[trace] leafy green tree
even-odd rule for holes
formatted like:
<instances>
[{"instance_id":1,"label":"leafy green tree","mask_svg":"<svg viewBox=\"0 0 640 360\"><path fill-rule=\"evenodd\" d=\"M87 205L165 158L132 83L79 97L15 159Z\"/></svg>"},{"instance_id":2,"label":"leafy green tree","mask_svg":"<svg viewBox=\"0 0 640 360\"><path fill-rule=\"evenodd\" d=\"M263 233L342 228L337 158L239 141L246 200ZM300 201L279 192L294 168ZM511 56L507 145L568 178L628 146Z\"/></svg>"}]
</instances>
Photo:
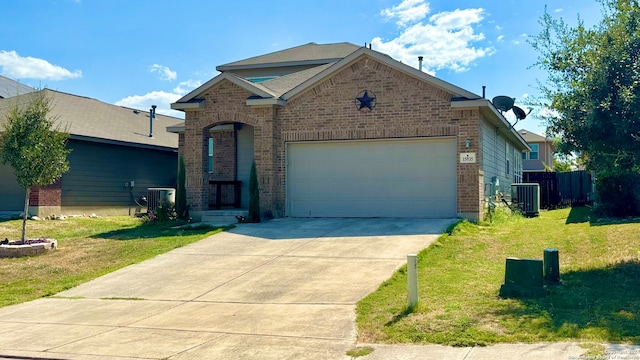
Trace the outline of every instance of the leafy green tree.
<instances>
[{"instance_id":1,"label":"leafy green tree","mask_svg":"<svg viewBox=\"0 0 640 360\"><path fill-rule=\"evenodd\" d=\"M19 97L29 101L20 103L16 102L9 106L9 110L6 114L2 132L0 132L0 150L3 164L9 164L13 169L18 183L25 191L25 196L22 233L22 241L25 241L26 223L28 213L30 189L35 186L46 186L52 184L61 178L62 174L69 170L67 156L71 151L66 146L69 135L66 131L54 125L54 119L47 118L51 108L50 100L46 96L43 90Z\"/></svg>"},{"instance_id":2,"label":"leafy green tree","mask_svg":"<svg viewBox=\"0 0 640 360\"><path fill-rule=\"evenodd\" d=\"M594 28L587 28L580 19L575 27L570 27L561 19L556 19L546 12L540 19L543 30L529 42L539 54L536 65L548 73L547 81L539 84L545 100L540 104L552 110L546 118L549 132L562 138L557 148L562 154L579 153L588 169L595 170L598 178L617 177L632 177L640 172L640 5L638 0L599 0L603 9L603 19ZM599 195L607 197L620 186L609 188L599 188Z\"/></svg>"},{"instance_id":3,"label":"leafy green tree","mask_svg":"<svg viewBox=\"0 0 640 360\"><path fill-rule=\"evenodd\" d=\"M176 201L175 206L178 219L188 219L189 215L189 211L187 203L186 192L186 174L184 160L180 155L179 160L178 175L177 184Z\"/></svg>"},{"instance_id":4,"label":"leafy green tree","mask_svg":"<svg viewBox=\"0 0 640 360\"><path fill-rule=\"evenodd\" d=\"M260 214L259 195L259 189L257 175L256 166L255 161L253 161L250 172L249 191L250 196L250 200L248 214L248 218L249 222L260 222L261 218Z\"/></svg>"},{"instance_id":5,"label":"leafy green tree","mask_svg":"<svg viewBox=\"0 0 640 360\"><path fill-rule=\"evenodd\" d=\"M569 156L554 154L553 159L553 170L557 172L568 172L573 171L576 166L577 166L576 161Z\"/></svg>"}]
</instances>

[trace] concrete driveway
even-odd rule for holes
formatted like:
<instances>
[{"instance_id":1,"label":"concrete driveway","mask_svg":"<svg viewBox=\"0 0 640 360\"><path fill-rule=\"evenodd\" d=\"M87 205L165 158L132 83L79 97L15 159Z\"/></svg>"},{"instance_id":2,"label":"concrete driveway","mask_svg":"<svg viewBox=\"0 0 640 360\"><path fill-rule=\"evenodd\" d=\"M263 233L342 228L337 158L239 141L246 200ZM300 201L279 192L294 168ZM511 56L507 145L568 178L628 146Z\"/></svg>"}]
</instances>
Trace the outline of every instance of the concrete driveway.
<instances>
[{"instance_id":1,"label":"concrete driveway","mask_svg":"<svg viewBox=\"0 0 640 360\"><path fill-rule=\"evenodd\" d=\"M354 345L356 334L354 309L357 301L374 290L406 261L406 254L420 251L437 238L454 220L394 219L306 219L284 218L257 224L246 224L139 264L130 266L49 298L0 309L0 358L85 359L346 359L345 351Z\"/></svg>"}]
</instances>

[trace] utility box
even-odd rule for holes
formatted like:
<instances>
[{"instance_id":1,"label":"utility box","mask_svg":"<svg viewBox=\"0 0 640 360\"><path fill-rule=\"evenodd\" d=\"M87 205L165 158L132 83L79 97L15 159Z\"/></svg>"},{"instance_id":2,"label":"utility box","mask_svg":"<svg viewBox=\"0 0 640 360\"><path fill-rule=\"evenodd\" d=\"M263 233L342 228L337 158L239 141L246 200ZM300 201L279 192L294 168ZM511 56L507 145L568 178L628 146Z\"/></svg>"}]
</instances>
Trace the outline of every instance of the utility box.
<instances>
[{"instance_id":1,"label":"utility box","mask_svg":"<svg viewBox=\"0 0 640 360\"><path fill-rule=\"evenodd\" d=\"M527 298L536 297L543 297L547 295L547 290L544 284L543 273L543 261L538 259L523 259L510 257L506 259L505 274L505 280L500 289L500 296L504 298L513 297L523 297Z\"/></svg>"},{"instance_id":2,"label":"utility box","mask_svg":"<svg viewBox=\"0 0 640 360\"><path fill-rule=\"evenodd\" d=\"M544 249L543 259L544 265L543 273L544 279L547 283L556 284L560 282L559 259L558 250L553 248Z\"/></svg>"}]
</instances>

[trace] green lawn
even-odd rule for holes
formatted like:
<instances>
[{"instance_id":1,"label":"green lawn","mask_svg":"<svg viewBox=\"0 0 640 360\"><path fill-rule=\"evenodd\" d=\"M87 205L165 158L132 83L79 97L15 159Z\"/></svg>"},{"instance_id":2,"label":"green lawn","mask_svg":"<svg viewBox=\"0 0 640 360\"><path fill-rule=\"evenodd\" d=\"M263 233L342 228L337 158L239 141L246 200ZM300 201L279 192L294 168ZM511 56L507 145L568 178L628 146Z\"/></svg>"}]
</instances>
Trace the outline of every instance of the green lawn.
<instances>
[{"instance_id":1,"label":"green lawn","mask_svg":"<svg viewBox=\"0 0 640 360\"><path fill-rule=\"evenodd\" d=\"M23 302L54 294L118 269L153 257L179 247L195 242L223 230L213 228L187 229L171 229L169 224L145 224L139 219L131 217L106 217L97 219L87 218L78 218L59 221L28 221L27 226L27 238L48 237L57 239L59 249L40 256L17 258L0 258L0 307ZM0 221L0 238L20 239L22 220Z\"/></svg>"},{"instance_id":2,"label":"green lawn","mask_svg":"<svg viewBox=\"0 0 640 360\"><path fill-rule=\"evenodd\" d=\"M481 345L506 342L578 341L640 344L640 223L634 222L608 224L588 222L589 207L542 212L538 218L527 218L503 215L491 225L461 222L419 254L418 272L420 301L413 311L407 309L406 283L406 267L399 270L396 274L358 304L357 315L360 342L383 343L434 343L458 346ZM510 257L542 259L544 248L557 248L559 252L562 285L549 287L549 296L539 299L501 299L498 295L504 276L505 258Z\"/></svg>"}]
</instances>

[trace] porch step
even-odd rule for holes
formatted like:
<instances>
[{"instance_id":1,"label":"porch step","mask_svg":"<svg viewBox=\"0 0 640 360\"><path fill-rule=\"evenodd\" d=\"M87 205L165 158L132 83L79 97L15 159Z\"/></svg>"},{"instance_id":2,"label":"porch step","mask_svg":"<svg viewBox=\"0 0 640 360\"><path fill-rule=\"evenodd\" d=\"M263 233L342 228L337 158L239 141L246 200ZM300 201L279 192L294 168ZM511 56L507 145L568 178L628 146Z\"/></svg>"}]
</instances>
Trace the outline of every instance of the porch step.
<instances>
[{"instance_id":1,"label":"porch step","mask_svg":"<svg viewBox=\"0 0 640 360\"><path fill-rule=\"evenodd\" d=\"M236 216L241 216L246 218L248 215L248 210L242 210L232 209L230 210L214 210L206 211L202 213L201 222L204 223L216 226L224 226L238 223Z\"/></svg>"}]
</instances>

